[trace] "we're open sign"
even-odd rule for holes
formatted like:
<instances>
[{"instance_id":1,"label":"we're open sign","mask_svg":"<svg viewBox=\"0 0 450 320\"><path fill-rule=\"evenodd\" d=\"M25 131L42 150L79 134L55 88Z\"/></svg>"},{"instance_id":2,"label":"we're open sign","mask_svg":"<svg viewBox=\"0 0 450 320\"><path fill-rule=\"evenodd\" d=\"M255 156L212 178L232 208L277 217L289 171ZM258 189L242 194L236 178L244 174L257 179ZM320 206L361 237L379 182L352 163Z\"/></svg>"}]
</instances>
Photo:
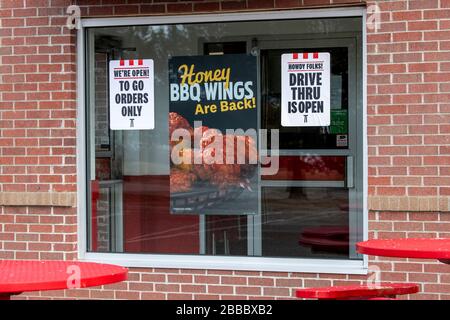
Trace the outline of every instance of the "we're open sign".
<instances>
[{"instance_id":1,"label":"we're open sign","mask_svg":"<svg viewBox=\"0 0 450 320\"><path fill-rule=\"evenodd\" d=\"M113 130L135 130L154 129L155 124L154 117L154 66L152 58L143 60L114 60L110 61L109 85L110 99L110 128Z\"/></svg>"}]
</instances>

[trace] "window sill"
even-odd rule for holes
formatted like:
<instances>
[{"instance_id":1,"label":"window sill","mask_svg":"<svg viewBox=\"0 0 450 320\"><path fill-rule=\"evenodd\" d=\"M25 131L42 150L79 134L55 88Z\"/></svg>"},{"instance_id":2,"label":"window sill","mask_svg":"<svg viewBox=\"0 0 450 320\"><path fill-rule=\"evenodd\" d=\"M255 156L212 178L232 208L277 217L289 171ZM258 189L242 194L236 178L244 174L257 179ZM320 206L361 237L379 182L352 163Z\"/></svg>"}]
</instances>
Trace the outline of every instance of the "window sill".
<instances>
[{"instance_id":1,"label":"window sill","mask_svg":"<svg viewBox=\"0 0 450 320\"><path fill-rule=\"evenodd\" d=\"M108 263L133 268L163 268L186 269L203 269L224 270L247 271L291 272L312 273L343 274L366 275L368 272L366 260L335 260L301 259L266 258L254 257L236 257L214 256L171 255L128 254L102 253L86 253L80 257L80 260L93 262Z\"/></svg>"}]
</instances>

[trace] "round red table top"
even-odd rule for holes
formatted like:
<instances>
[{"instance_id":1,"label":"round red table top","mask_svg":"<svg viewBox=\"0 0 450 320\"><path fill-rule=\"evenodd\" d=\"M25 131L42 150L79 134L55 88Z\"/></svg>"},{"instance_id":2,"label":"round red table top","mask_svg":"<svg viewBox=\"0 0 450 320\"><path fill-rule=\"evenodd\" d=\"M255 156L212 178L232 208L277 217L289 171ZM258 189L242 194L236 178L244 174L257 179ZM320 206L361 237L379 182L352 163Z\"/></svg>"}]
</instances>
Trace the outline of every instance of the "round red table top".
<instances>
[{"instance_id":1,"label":"round red table top","mask_svg":"<svg viewBox=\"0 0 450 320\"><path fill-rule=\"evenodd\" d=\"M18 293L26 291L60 290L60 289L81 288L104 285L123 281L127 279L128 270L122 267L113 265L86 262L72 261L32 261L0 260L0 293Z\"/></svg>"},{"instance_id":2,"label":"round red table top","mask_svg":"<svg viewBox=\"0 0 450 320\"><path fill-rule=\"evenodd\" d=\"M417 284L407 283L379 283L381 284L363 285L352 285L328 287L306 288L296 290L296 296L299 298L333 299L357 298L360 297L380 297L394 295L398 295L413 294L419 292L419 287Z\"/></svg>"},{"instance_id":3,"label":"round red table top","mask_svg":"<svg viewBox=\"0 0 450 320\"><path fill-rule=\"evenodd\" d=\"M375 240L369 240L364 242L360 242L356 244L357 251L362 254L378 256L423 259L437 259L447 263L450 258L450 238L444 239L413 239L397 239Z\"/></svg>"}]
</instances>

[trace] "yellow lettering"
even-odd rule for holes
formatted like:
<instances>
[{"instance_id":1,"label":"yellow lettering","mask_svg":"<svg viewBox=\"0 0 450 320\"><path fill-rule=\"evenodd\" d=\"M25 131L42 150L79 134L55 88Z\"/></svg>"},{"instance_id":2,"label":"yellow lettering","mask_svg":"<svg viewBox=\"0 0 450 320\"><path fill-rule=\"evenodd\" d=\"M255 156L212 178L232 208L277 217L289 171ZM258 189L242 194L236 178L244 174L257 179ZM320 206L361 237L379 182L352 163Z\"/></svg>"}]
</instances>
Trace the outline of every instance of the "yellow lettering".
<instances>
[{"instance_id":1,"label":"yellow lettering","mask_svg":"<svg viewBox=\"0 0 450 320\"><path fill-rule=\"evenodd\" d=\"M178 70L183 73L181 76L181 84L185 84L186 82L187 81L190 86L196 82L191 81L194 74L194 65L191 65L190 70L186 64L183 65L181 65Z\"/></svg>"},{"instance_id":2,"label":"yellow lettering","mask_svg":"<svg viewBox=\"0 0 450 320\"><path fill-rule=\"evenodd\" d=\"M229 86L230 78L231 68L227 68L226 70L225 81L225 87L227 90Z\"/></svg>"},{"instance_id":3,"label":"yellow lettering","mask_svg":"<svg viewBox=\"0 0 450 320\"><path fill-rule=\"evenodd\" d=\"M231 72L231 68L227 68L205 71L195 72L195 66L193 63L189 68L187 64L182 64L184 65L179 66L178 71L182 73L180 77L181 79L181 84L185 84L186 82L190 85L197 83L207 82L211 82L215 81L217 82L224 81L225 83L224 85L227 90L230 82Z\"/></svg>"},{"instance_id":4,"label":"yellow lettering","mask_svg":"<svg viewBox=\"0 0 450 320\"><path fill-rule=\"evenodd\" d=\"M228 102L226 101L222 101L220 102L221 112L227 112L228 110Z\"/></svg>"},{"instance_id":5,"label":"yellow lettering","mask_svg":"<svg viewBox=\"0 0 450 320\"><path fill-rule=\"evenodd\" d=\"M222 71L220 69L216 69L214 72L214 78L218 78L222 76L221 75Z\"/></svg>"},{"instance_id":6,"label":"yellow lettering","mask_svg":"<svg viewBox=\"0 0 450 320\"><path fill-rule=\"evenodd\" d=\"M195 115L202 114L204 114L204 112L203 108L201 104L197 104L196 107Z\"/></svg>"},{"instance_id":7,"label":"yellow lettering","mask_svg":"<svg viewBox=\"0 0 450 320\"><path fill-rule=\"evenodd\" d=\"M195 79L194 83L202 83L204 80L204 76L205 78L206 74L201 72L199 72L195 74Z\"/></svg>"},{"instance_id":8,"label":"yellow lettering","mask_svg":"<svg viewBox=\"0 0 450 320\"><path fill-rule=\"evenodd\" d=\"M216 113L217 111L217 105L214 104L210 105L206 105L202 106L201 104L197 104L196 107L195 115L200 114Z\"/></svg>"},{"instance_id":9,"label":"yellow lettering","mask_svg":"<svg viewBox=\"0 0 450 320\"><path fill-rule=\"evenodd\" d=\"M250 99L244 99L245 109L249 109L256 108L256 99L254 98Z\"/></svg>"}]
</instances>

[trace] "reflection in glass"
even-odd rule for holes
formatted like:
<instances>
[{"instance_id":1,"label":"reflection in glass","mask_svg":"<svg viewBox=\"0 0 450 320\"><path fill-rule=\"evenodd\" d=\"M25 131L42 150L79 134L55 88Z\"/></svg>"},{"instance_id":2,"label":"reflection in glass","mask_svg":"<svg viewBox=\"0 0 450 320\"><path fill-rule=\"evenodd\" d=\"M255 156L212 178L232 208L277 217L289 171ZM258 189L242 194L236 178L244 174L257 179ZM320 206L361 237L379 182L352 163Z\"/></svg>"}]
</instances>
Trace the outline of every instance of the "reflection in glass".
<instances>
[{"instance_id":1,"label":"reflection in glass","mask_svg":"<svg viewBox=\"0 0 450 320\"><path fill-rule=\"evenodd\" d=\"M87 38L88 47L86 72L88 141L87 175L89 192L88 229L89 251L164 254L252 256L298 258L322 258L349 259L349 189L343 187L347 170L345 157L330 155L295 155L280 157L280 173L275 176L263 178L255 193L258 198L258 213L251 215L237 215L233 213L234 201L224 202L224 212L214 216L193 214L170 214L169 105L169 75L168 62L171 57L230 54L249 54L249 50L265 39L304 39L339 38L342 33L361 33L361 18L356 18L272 21L259 21L149 26L129 26L88 29ZM142 59L153 58L155 66L155 130L141 131L109 131L108 106L108 61L114 59ZM282 148L298 151L305 149L348 149L336 144L336 136L348 134L349 93L357 87L348 82L349 53L342 47L316 49L330 52L332 59L331 98L336 121L334 128L281 129L280 143ZM261 97L259 125L263 128L280 128L279 113L280 90L279 86L280 58L283 49L260 51L258 70ZM314 182L316 187L301 185L306 182ZM294 47L289 50L302 50Z\"/></svg>"},{"instance_id":2,"label":"reflection in glass","mask_svg":"<svg viewBox=\"0 0 450 320\"><path fill-rule=\"evenodd\" d=\"M262 228L262 256L283 257L324 258L347 259L349 250L349 226L347 206L348 202L348 190L339 188L263 187Z\"/></svg>"},{"instance_id":3,"label":"reflection in glass","mask_svg":"<svg viewBox=\"0 0 450 320\"><path fill-rule=\"evenodd\" d=\"M293 49L283 50L276 49L270 50L263 50L261 54L262 63L264 88L262 95L262 127L268 129L280 129L280 149L332 149L347 148L349 142L345 145L338 145L336 134L348 135L348 129L345 125L348 121L348 55L347 48L291 48ZM282 54L292 52L329 52L331 61L331 117L332 125L328 127L302 127L304 128L281 127L281 80L280 75ZM337 129L336 119L339 115L340 127Z\"/></svg>"}]
</instances>

